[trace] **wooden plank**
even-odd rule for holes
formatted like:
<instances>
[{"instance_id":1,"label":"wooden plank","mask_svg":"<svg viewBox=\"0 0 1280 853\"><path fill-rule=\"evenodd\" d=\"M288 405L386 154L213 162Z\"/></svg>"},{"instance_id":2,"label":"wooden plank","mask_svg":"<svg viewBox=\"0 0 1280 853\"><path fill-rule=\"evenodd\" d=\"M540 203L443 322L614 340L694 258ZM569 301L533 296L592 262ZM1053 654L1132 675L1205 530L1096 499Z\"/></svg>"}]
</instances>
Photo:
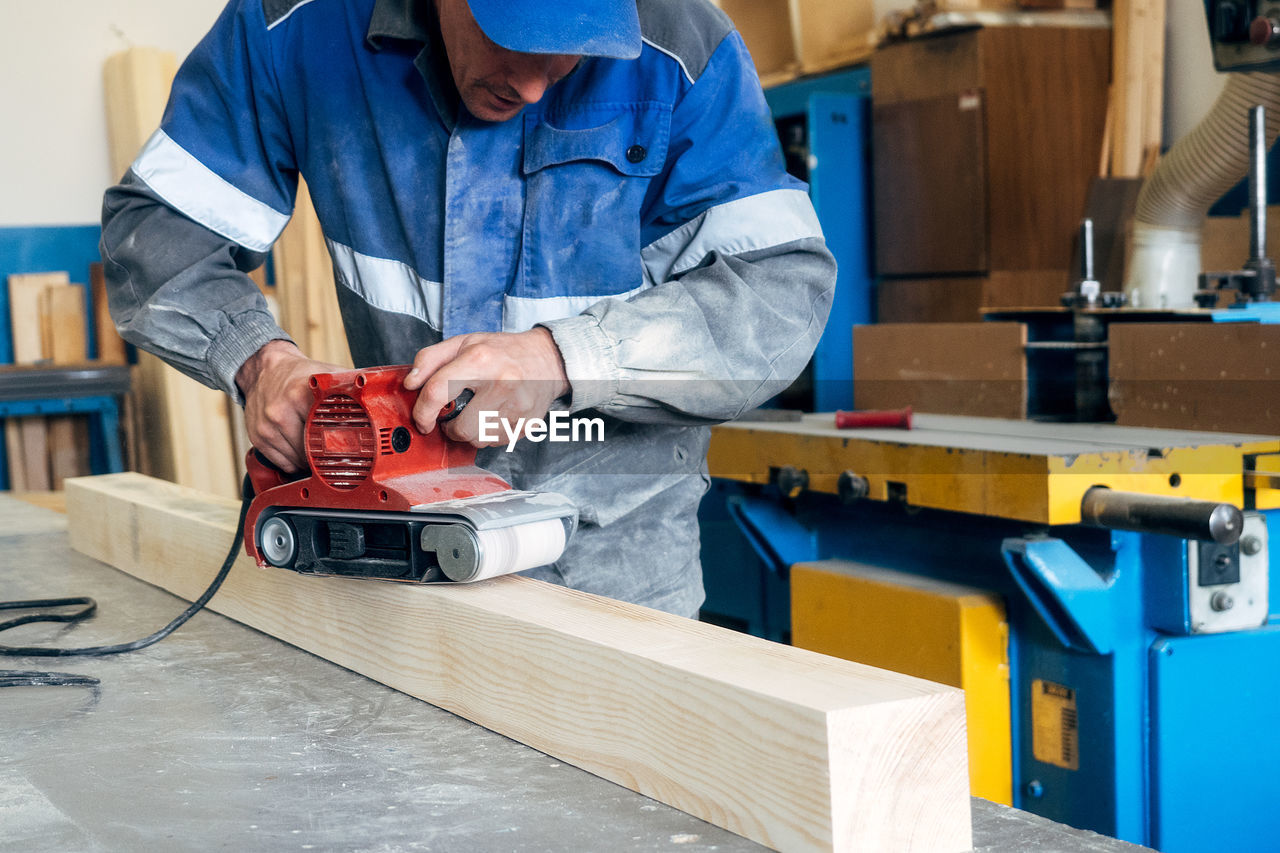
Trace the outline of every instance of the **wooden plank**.
<instances>
[{"instance_id":1,"label":"wooden plank","mask_svg":"<svg viewBox=\"0 0 1280 853\"><path fill-rule=\"evenodd\" d=\"M49 464L47 428L44 417L32 416L19 418L19 430L21 435L22 455L22 464L25 475L25 488L35 491L49 491L52 487Z\"/></svg>"},{"instance_id":2,"label":"wooden plank","mask_svg":"<svg viewBox=\"0 0 1280 853\"><path fill-rule=\"evenodd\" d=\"M66 479L90 474L89 455L89 436L86 415L65 415L47 418L48 450L51 485L54 490L61 490Z\"/></svg>"},{"instance_id":3,"label":"wooden plank","mask_svg":"<svg viewBox=\"0 0 1280 853\"><path fill-rule=\"evenodd\" d=\"M1159 159L1163 138L1165 45L1167 8L1166 0L1143 0L1142 8L1144 33L1142 45L1142 103L1143 107L1141 144L1142 148L1142 177L1149 177Z\"/></svg>"},{"instance_id":4,"label":"wooden plank","mask_svg":"<svg viewBox=\"0 0 1280 853\"><path fill-rule=\"evenodd\" d=\"M1112 324L1109 334L1110 403L1121 425L1280 435L1280 325L1241 323L1144 323L1140 324Z\"/></svg>"},{"instance_id":5,"label":"wooden plank","mask_svg":"<svg viewBox=\"0 0 1280 853\"><path fill-rule=\"evenodd\" d=\"M1126 244L1125 234L1132 220L1137 197L1143 183L1141 179L1125 178L1099 178L1092 182L1084 214L1093 220L1095 278L1101 283L1103 291L1122 291ZM1072 257L1078 259L1080 255L1078 231L1072 247Z\"/></svg>"},{"instance_id":6,"label":"wooden plank","mask_svg":"<svg viewBox=\"0 0 1280 853\"><path fill-rule=\"evenodd\" d=\"M880 104L934 98L980 88L984 85L977 32L950 34L942 37L887 44L875 53L871 64L872 76L871 80L873 103Z\"/></svg>"},{"instance_id":7,"label":"wooden plank","mask_svg":"<svg viewBox=\"0 0 1280 853\"><path fill-rule=\"evenodd\" d=\"M856 326L853 333L855 405L860 409L893 409L909 406L921 412L1019 419L1026 417L1028 388L1025 352L1026 328L1022 323L993 322L981 323L919 324L910 323Z\"/></svg>"},{"instance_id":8,"label":"wooden plank","mask_svg":"<svg viewBox=\"0 0 1280 853\"><path fill-rule=\"evenodd\" d=\"M971 847L963 694L952 688L772 643L716 627L515 576L469 585L420 586L304 577L282 570L259 570L243 555L210 605L216 611L625 786L783 851L838 850L962 851ZM206 587L230 541L237 505L134 473L68 481L69 531L73 548L189 599Z\"/></svg>"},{"instance_id":9,"label":"wooden plank","mask_svg":"<svg viewBox=\"0 0 1280 853\"><path fill-rule=\"evenodd\" d=\"M986 93L990 249L990 270L1066 270L1075 268L1070 255L1071 240L1084 212L1106 120L1110 37L1106 29L1035 27L989 27L980 31ZM1060 291L1052 295L1048 304L1055 304Z\"/></svg>"},{"instance_id":10,"label":"wooden plank","mask_svg":"<svg viewBox=\"0 0 1280 853\"><path fill-rule=\"evenodd\" d=\"M69 283L69 275L64 271L43 273L15 274L8 277L11 330L15 364L35 364L45 358L41 317L41 295L47 287Z\"/></svg>"},{"instance_id":11,"label":"wooden plank","mask_svg":"<svg viewBox=\"0 0 1280 853\"><path fill-rule=\"evenodd\" d=\"M1112 8L1113 30L1112 77L1112 134L1111 175L1118 177L1141 177L1158 153L1162 137L1164 45L1166 8L1164 0L1116 0Z\"/></svg>"},{"instance_id":12,"label":"wooden plank","mask_svg":"<svg viewBox=\"0 0 1280 853\"><path fill-rule=\"evenodd\" d=\"M108 141L113 176L123 176L150 135L158 128L177 67L176 56L171 52L149 47L133 47L109 57L104 64L103 77L107 106L107 121Z\"/></svg>"},{"instance_id":13,"label":"wooden plank","mask_svg":"<svg viewBox=\"0 0 1280 853\"><path fill-rule=\"evenodd\" d=\"M21 492L12 496L26 503L66 515L66 506L65 493L60 491L45 491L41 492ZM32 532L25 527L22 532L27 533Z\"/></svg>"},{"instance_id":14,"label":"wooden plank","mask_svg":"<svg viewBox=\"0 0 1280 853\"><path fill-rule=\"evenodd\" d=\"M84 288L79 284L49 285L41 293L39 299L42 351L44 360L60 365L84 363L87 359L87 345Z\"/></svg>"},{"instance_id":15,"label":"wooden plank","mask_svg":"<svg viewBox=\"0 0 1280 853\"><path fill-rule=\"evenodd\" d=\"M276 275L276 296L279 306L282 327L308 356L321 361L351 367L352 363L336 296L332 265L321 226L305 183L300 181L293 215L273 250Z\"/></svg>"},{"instance_id":16,"label":"wooden plank","mask_svg":"<svg viewBox=\"0 0 1280 853\"><path fill-rule=\"evenodd\" d=\"M90 265L90 293L97 348L97 360L103 364L127 364L126 343L119 335L110 316L103 266L99 261Z\"/></svg>"},{"instance_id":17,"label":"wooden plank","mask_svg":"<svg viewBox=\"0 0 1280 853\"><path fill-rule=\"evenodd\" d=\"M225 396L176 371L151 354L139 352L137 380L138 408L143 428L139 433L148 471L211 493L234 496L240 492ZM110 57L103 68L111 156L117 172L122 175L147 139L158 127L176 68L176 61L171 53L148 48L132 48Z\"/></svg>"},{"instance_id":18,"label":"wooden plank","mask_svg":"<svg viewBox=\"0 0 1280 853\"><path fill-rule=\"evenodd\" d=\"M933 98L874 105L873 110L873 201L876 218L875 237L875 263L878 274L903 276L975 274L988 270L988 242L987 167L983 98L979 92L957 94L953 92Z\"/></svg>"},{"instance_id":19,"label":"wooden plank","mask_svg":"<svg viewBox=\"0 0 1280 853\"><path fill-rule=\"evenodd\" d=\"M5 446L10 490L16 492L28 490L27 484L25 455L23 451L22 432L19 419L12 417L7 417L4 424Z\"/></svg>"},{"instance_id":20,"label":"wooden plank","mask_svg":"<svg viewBox=\"0 0 1280 853\"><path fill-rule=\"evenodd\" d=\"M1027 270L996 270L985 276L923 278L881 279L877 289L877 320L882 323L902 323L921 322L934 323L979 321L987 311L1015 308L1057 306L1063 293L1069 288L1069 277L1065 269Z\"/></svg>"},{"instance_id":21,"label":"wooden plank","mask_svg":"<svg viewBox=\"0 0 1280 853\"><path fill-rule=\"evenodd\" d=\"M989 27L910 40L881 49L872 59L875 261L878 274L916 280L922 277L990 276L977 307L1057 304L1073 265L1070 242L1082 216L1106 122L1110 35L1106 29L1045 26L1041 27ZM946 320L979 320L975 309ZM925 319L898 314L894 320Z\"/></svg>"}]
</instances>

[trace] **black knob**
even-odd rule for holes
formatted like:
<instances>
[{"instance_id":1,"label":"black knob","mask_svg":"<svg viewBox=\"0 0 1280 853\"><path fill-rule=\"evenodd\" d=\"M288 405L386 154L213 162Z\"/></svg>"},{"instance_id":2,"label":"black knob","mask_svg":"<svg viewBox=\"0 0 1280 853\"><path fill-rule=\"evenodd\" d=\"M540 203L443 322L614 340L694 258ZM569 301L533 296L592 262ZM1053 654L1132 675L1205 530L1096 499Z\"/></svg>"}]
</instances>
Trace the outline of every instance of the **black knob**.
<instances>
[{"instance_id":1,"label":"black knob","mask_svg":"<svg viewBox=\"0 0 1280 853\"><path fill-rule=\"evenodd\" d=\"M783 466L775 470L773 478L774 483L783 494L788 497L795 497L802 491L808 488L809 482L809 477L806 471L790 466Z\"/></svg>"},{"instance_id":2,"label":"black knob","mask_svg":"<svg viewBox=\"0 0 1280 853\"><path fill-rule=\"evenodd\" d=\"M856 474L852 471L846 470L839 475L837 482L837 493L840 500L843 504L849 504L856 500L864 498L869 494L869 484L867 479Z\"/></svg>"}]
</instances>

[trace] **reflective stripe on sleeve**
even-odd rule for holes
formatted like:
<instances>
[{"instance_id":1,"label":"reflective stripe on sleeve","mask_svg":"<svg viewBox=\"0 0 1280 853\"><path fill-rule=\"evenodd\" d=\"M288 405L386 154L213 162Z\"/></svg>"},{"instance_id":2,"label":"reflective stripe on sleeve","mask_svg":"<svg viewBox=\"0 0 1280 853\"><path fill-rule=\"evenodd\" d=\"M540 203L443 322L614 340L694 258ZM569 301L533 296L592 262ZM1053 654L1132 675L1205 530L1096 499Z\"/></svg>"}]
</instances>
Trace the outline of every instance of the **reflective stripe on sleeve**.
<instances>
[{"instance_id":1,"label":"reflective stripe on sleeve","mask_svg":"<svg viewBox=\"0 0 1280 853\"><path fill-rule=\"evenodd\" d=\"M256 252L265 252L271 247L289 220L289 216L252 197L220 177L174 141L162 130L157 130L149 139L132 166L134 172L167 202L185 215L220 235Z\"/></svg>"},{"instance_id":2,"label":"reflective stripe on sleeve","mask_svg":"<svg viewBox=\"0 0 1280 853\"><path fill-rule=\"evenodd\" d=\"M823 234L808 193L794 189L777 189L741 198L709 208L697 217L648 245L641 252L645 280L650 283L660 283L698 266L709 253L715 251L725 255L736 255L783 245L806 238L821 238Z\"/></svg>"}]
</instances>

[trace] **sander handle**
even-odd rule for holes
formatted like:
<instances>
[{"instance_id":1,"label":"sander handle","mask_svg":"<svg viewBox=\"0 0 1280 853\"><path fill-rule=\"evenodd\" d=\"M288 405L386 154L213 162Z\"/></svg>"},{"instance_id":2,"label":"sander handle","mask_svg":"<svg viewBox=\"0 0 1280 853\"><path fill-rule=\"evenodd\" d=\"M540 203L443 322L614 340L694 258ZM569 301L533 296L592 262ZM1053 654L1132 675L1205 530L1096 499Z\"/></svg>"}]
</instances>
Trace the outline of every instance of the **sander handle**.
<instances>
[{"instance_id":1,"label":"sander handle","mask_svg":"<svg viewBox=\"0 0 1280 853\"><path fill-rule=\"evenodd\" d=\"M249 482L255 495L261 494L267 490L310 475L310 471L305 470L293 474L289 474L266 458L262 453L255 448L250 448L246 455L246 470Z\"/></svg>"}]
</instances>

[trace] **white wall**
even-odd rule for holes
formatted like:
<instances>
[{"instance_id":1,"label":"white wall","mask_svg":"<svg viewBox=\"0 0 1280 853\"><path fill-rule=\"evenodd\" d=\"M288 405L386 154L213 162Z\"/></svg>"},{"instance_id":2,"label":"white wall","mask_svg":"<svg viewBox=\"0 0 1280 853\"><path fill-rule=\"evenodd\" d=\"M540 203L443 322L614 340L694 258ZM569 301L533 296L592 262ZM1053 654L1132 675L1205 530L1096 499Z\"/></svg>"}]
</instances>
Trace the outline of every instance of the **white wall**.
<instances>
[{"instance_id":1,"label":"white wall","mask_svg":"<svg viewBox=\"0 0 1280 853\"><path fill-rule=\"evenodd\" d=\"M98 221L102 191L119 177L109 173L101 75L102 64L110 54L131 46L154 46L175 52L180 60L196 44L220 11L225 0L0 0L0 195L0 226L92 223ZM1203 0L1168 0L1168 30L1165 139L1168 145L1190 129L1209 108L1223 85L1209 58ZM877 16L906 3L901 0L874 0Z\"/></svg>"},{"instance_id":2,"label":"white wall","mask_svg":"<svg viewBox=\"0 0 1280 853\"><path fill-rule=\"evenodd\" d=\"M101 69L107 56L131 46L157 46L184 57L210 27L226 0L0 0L0 176L0 226L91 224L99 220L102 191L119 177L109 174Z\"/></svg>"}]
</instances>

